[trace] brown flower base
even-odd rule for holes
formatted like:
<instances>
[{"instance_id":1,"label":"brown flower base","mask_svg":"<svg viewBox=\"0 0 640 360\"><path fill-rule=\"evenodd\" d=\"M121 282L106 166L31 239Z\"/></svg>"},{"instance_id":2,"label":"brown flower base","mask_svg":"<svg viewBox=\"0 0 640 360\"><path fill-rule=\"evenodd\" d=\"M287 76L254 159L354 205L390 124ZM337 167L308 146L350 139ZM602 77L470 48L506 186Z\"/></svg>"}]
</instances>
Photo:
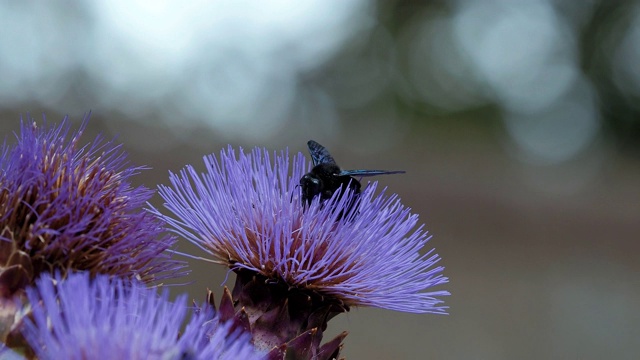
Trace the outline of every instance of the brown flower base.
<instances>
[{"instance_id":1,"label":"brown flower base","mask_svg":"<svg viewBox=\"0 0 640 360\"><path fill-rule=\"evenodd\" d=\"M341 301L324 296L314 291L287 286L281 279L272 279L247 270L235 270L237 275L235 285L232 293L225 287L218 312L221 321L235 321L235 327L241 327L252 334L254 345L257 349L268 353L266 359L303 359L324 360L337 359L347 332L343 332L332 340L322 345L321 341L329 320L338 314L350 310ZM207 297L208 304L215 307L213 295L209 290Z\"/></svg>"}]
</instances>

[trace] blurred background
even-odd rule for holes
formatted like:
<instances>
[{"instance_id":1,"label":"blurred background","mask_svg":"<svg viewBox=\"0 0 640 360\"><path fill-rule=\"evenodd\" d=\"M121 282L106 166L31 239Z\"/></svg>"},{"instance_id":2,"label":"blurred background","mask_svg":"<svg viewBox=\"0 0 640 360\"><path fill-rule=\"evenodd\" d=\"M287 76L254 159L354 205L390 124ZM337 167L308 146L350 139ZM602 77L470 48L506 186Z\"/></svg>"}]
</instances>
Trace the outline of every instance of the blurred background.
<instances>
[{"instance_id":1,"label":"blurred background","mask_svg":"<svg viewBox=\"0 0 640 360\"><path fill-rule=\"evenodd\" d=\"M104 1L0 1L0 134L12 141L21 115L58 122L67 114L77 125L85 113L92 111L86 142L99 132L123 143L133 163L153 167L137 177L138 185L168 184L168 173L191 163L202 169L202 156L231 145L306 152L306 141L311 138L325 145L344 168L404 169L408 174L376 178L416 212L434 237L429 244L438 250L450 281L449 316L418 315L363 308L331 320L328 337L343 330L349 331L343 353L350 359L634 359L640 358L640 125L640 1L503 0L253 1L136 2ZM207 286L219 295L226 269L201 261L194 261L189 294L200 302ZM178 250L204 255L182 240ZM162 205L157 195L152 203Z\"/></svg>"}]
</instances>

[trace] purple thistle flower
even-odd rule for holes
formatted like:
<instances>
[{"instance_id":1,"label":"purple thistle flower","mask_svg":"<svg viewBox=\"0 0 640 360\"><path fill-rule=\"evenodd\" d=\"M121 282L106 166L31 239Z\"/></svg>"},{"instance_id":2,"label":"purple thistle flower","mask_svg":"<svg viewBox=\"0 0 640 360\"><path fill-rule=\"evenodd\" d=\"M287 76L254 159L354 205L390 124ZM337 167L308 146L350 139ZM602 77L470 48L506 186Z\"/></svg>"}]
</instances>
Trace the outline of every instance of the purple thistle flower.
<instances>
[{"instance_id":1,"label":"purple thistle flower","mask_svg":"<svg viewBox=\"0 0 640 360\"><path fill-rule=\"evenodd\" d=\"M199 359L259 359L264 355L256 353L247 334L229 329L232 323L220 323L210 311L193 314L182 336L179 331L187 315L186 295L181 296L174 302L169 301L166 289L158 296L156 289L149 289L139 282L131 282L121 279L111 279L107 276L100 275L91 280L88 272L80 273L70 273L65 280L59 273L54 278L46 274L36 281L36 287L26 289L31 308L32 317L25 318L23 333L35 354L40 359Z\"/></svg>"},{"instance_id":2,"label":"purple thistle flower","mask_svg":"<svg viewBox=\"0 0 640 360\"><path fill-rule=\"evenodd\" d=\"M233 292L233 302L240 318L248 317L257 348L283 354L289 349L302 358L331 358L337 356L344 333L320 348L320 341L329 319L352 306L370 306L414 313L444 313L446 309L439 297L449 295L447 291L430 289L448 281L441 273L443 268L435 265L440 259L433 249L420 254L430 237L418 224L418 217L400 203L397 195L376 194L377 183L370 184L354 202L352 190L336 191L330 199L322 202L316 197L306 209L301 203L299 185L300 178L312 167L301 153L291 160L287 152L270 155L268 151L257 148L247 155L241 150L238 154L230 147L218 156L205 156L206 173L199 174L189 165L178 174L169 174L172 187L160 186L158 191L165 201L165 206L175 217L164 215L155 210L176 232L213 256L212 261L226 265L238 274Z\"/></svg>"},{"instance_id":3,"label":"purple thistle flower","mask_svg":"<svg viewBox=\"0 0 640 360\"><path fill-rule=\"evenodd\" d=\"M144 187L132 187L129 180L143 168L129 166L120 145L103 141L100 136L84 147L79 143L88 121L88 115L78 131L71 134L66 117L59 126L51 125L38 126L32 120L22 121L20 134L16 134L17 144L10 146L5 143L0 150L0 251L0 268L12 273L0 275L0 289L6 298L31 282L42 272L77 270L87 270L94 274L105 274L151 282L181 275L185 263L170 259L165 250L175 244L175 238L166 236L161 222L142 208L154 192Z\"/></svg>"},{"instance_id":4,"label":"purple thistle flower","mask_svg":"<svg viewBox=\"0 0 640 360\"><path fill-rule=\"evenodd\" d=\"M214 256L214 260L235 269L245 269L273 279L281 279L290 286L308 289L340 299L348 306L369 306L416 313L443 313L445 309L438 298L449 294L445 291L424 291L448 281L441 274L443 268L435 265L439 260L433 249L422 255L418 251L423 249L430 238L420 225L417 229L418 217L402 204L396 195L375 194L377 182L370 184L358 198L358 214L347 221L338 221L341 212L350 206L349 196L344 196L338 191L327 201L320 204L316 198L308 209L304 209L299 199L298 182L311 166L300 153L296 156L291 167L288 154L274 155L273 161L266 150L256 148L249 155L242 152L237 156L231 147L220 153L219 161L214 155L205 157L206 173L198 175L192 166L188 166L178 174L170 174L171 187L160 186L160 194L166 202L165 206L176 215L177 219L160 215L179 234Z\"/></svg>"},{"instance_id":5,"label":"purple thistle flower","mask_svg":"<svg viewBox=\"0 0 640 360\"><path fill-rule=\"evenodd\" d=\"M72 270L87 270L93 275L102 274L140 280L146 283L183 275L184 263L171 259L166 250L175 243L175 237L165 236L163 223L142 208L154 192L144 187L132 187L129 180L143 168L128 166L120 145L104 141L99 137L84 147L79 143L88 121L88 115L77 132L71 133L66 117L59 126L49 125L38 126L32 120L22 121L16 145L8 145L6 140L0 149L0 341L18 348L22 343L18 323L13 322L16 309L14 295L22 296L24 288L31 284L40 274L58 271L63 274Z\"/></svg>"}]
</instances>

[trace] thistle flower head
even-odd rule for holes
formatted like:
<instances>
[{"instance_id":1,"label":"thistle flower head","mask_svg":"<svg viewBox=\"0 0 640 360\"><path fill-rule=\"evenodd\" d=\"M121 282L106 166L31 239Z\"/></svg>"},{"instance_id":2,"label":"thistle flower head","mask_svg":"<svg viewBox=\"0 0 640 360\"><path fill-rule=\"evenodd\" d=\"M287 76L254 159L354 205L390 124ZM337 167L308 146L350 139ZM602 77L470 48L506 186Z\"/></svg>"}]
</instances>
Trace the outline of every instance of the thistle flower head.
<instances>
[{"instance_id":1,"label":"thistle flower head","mask_svg":"<svg viewBox=\"0 0 640 360\"><path fill-rule=\"evenodd\" d=\"M448 281L441 274L443 268L436 265L440 258L431 250L421 253L430 237L418 223L418 217L402 204L396 195L376 194L377 182L370 185L359 195L353 211L353 195L348 190L335 192L331 198L321 203L316 197L308 208L303 207L297 187L302 177L312 166L301 153L291 159L287 152L271 155L265 150L257 148L247 154L241 150L237 154L231 147L221 152L219 157L205 156L206 173L200 174L190 165L178 173L169 175L172 187L160 186L159 192L174 217L158 214L179 234L209 253L215 261L225 264L239 273L249 273L342 302L346 306L370 306L416 313L441 313L445 310L439 297L449 294L445 291L432 291L432 287ZM341 214L353 214L344 219Z\"/></svg>"},{"instance_id":2,"label":"thistle flower head","mask_svg":"<svg viewBox=\"0 0 640 360\"><path fill-rule=\"evenodd\" d=\"M143 187L132 187L129 179L143 168L128 166L120 145L97 138L86 146L81 146L80 139L87 124L87 117L78 131L71 133L66 117L59 126L45 124L41 127L31 120L23 121L15 145L4 144L0 150L0 259L0 269L6 276L0 275L0 289L5 297L17 291L35 279L39 273L55 271L86 270L94 274L106 274L128 278L136 278L146 282L179 275L182 263L168 258L164 251L175 243L175 238L164 236L162 223L142 208L153 192Z\"/></svg>"},{"instance_id":3,"label":"thistle flower head","mask_svg":"<svg viewBox=\"0 0 640 360\"><path fill-rule=\"evenodd\" d=\"M228 323L221 323L209 312L200 312L192 316L182 336L180 330L188 312L183 295L174 302L169 302L166 288L159 296L156 289L149 289L140 283L114 279L101 275L91 279L88 273L70 273L65 280L58 273L54 278L47 274L36 280L36 286L26 290L33 316L25 318L23 333L38 359L125 359L260 359L249 342L248 334L231 331Z\"/></svg>"}]
</instances>

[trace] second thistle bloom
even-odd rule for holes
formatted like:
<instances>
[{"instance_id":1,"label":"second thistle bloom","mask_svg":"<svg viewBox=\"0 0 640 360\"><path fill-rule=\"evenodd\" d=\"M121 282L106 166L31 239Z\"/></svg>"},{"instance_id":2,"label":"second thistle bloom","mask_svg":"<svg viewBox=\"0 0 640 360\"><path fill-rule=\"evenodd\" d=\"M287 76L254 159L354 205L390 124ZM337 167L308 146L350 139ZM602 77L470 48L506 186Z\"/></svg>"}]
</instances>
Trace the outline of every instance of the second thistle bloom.
<instances>
[{"instance_id":1,"label":"second thistle bloom","mask_svg":"<svg viewBox=\"0 0 640 360\"><path fill-rule=\"evenodd\" d=\"M125 278L134 278L148 282L178 275L183 264L169 258L165 250L174 244L175 238L165 236L163 224L142 208L154 192L144 187L132 187L131 180L142 168L129 166L120 145L104 141L99 137L85 146L79 142L88 122L86 118L78 131L72 132L66 119L59 125L38 125L30 120L22 122L16 145L3 144L0 150L0 268L4 268L0 281L0 295L7 297L33 281L40 273L51 273L55 270L64 273L69 270L86 270L94 274L108 274ZM23 279L18 284L15 279Z\"/></svg>"},{"instance_id":2,"label":"second thistle bloom","mask_svg":"<svg viewBox=\"0 0 640 360\"><path fill-rule=\"evenodd\" d=\"M77 132L73 132L66 119L59 125L38 124L30 119L22 122L15 144L9 145L6 141L0 148L0 341L6 341L18 334L14 320L15 305L14 296L23 295L24 289L42 274L86 270L93 275L104 274L116 277L152 282L181 275L184 264L170 258L166 250L174 244L175 238L164 235L164 224L143 208L154 192L148 188L131 186L131 180L142 168L129 166L120 145L104 141L99 137L85 145L80 142L88 121L87 117ZM22 341L18 338L11 341L18 344Z\"/></svg>"},{"instance_id":3,"label":"second thistle bloom","mask_svg":"<svg viewBox=\"0 0 640 360\"><path fill-rule=\"evenodd\" d=\"M27 290L32 316L26 318L23 332L31 348L39 359L100 359L104 360L155 359L177 360L182 359L262 359L262 355L255 352L248 335L240 329L233 329L232 323L222 323L210 312L197 312L192 315L185 330L181 332L182 325L187 317L186 295L181 296L174 302L169 302L167 289L160 294L154 289L146 288L143 284L115 279L100 275L93 279L86 273L72 273L64 280L60 275L54 276L44 275L38 279L35 286Z\"/></svg>"},{"instance_id":4,"label":"second thistle bloom","mask_svg":"<svg viewBox=\"0 0 640 360\"><path fill-rule=\"evenodd\" d=\"M448 281L441 275L443 268L437 265L439 258L432 249L422 253L430 237L418 223L418 217L402 204L396 195L376 194L376 182L369 186L359 195L356 215L342 220L340 214L347 212L352 204L351 193L338 191L328 200L322 203L316 198L306 210L300 203L299 179L310 169L310 164L301 153L292 158L286 153L272 154L258 147L249 153L235 151L231 147L221 152L219 157L205 156L206 173L198 174L191 165L170 177L172 187L160 186L160 194L175 217L160 215L175 231L212 255L214 260L228 266L240 274L249 272L277 282L340 302L347 308L351 306L369 306L416 313L443 313L445 309L440 298L449 292L431 288Z\"/></svg>"}]
</instances>

